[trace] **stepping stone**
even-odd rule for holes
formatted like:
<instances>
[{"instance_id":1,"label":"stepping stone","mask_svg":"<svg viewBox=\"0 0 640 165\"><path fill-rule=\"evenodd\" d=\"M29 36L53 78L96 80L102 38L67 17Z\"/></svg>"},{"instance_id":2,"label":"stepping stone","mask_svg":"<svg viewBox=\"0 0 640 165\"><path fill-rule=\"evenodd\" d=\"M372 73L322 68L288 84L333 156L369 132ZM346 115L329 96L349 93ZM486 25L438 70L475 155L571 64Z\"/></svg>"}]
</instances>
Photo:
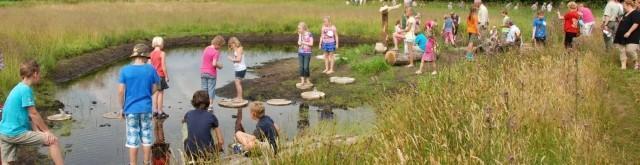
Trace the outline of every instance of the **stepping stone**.
<instances>
[{"instance_id":1,"label":"stepping stone","mask_svg":"<svg viewBox=\"0 0 640 165\"><path fill-rule=\"evenodd\" d=\"M316 91L307 91L309 92L305 92L301 93L301 97L304 99L309 100L313 100L322 98L326 95L325 94L324 92Z\"/></svg>"},{"instance_id":2,"label":"stepping stone","mask_svg":"<svg viewBox=\"0 0 640 165\"><path fill-rule=\"evenodd\" d=\"M120 119L121 114L118 112L108 112L101 115L104 116L102 117L109 119Z\"/></svg>"},{"instance_id":3,"label":"stepping stone","mask_svg":"<svg viewBox=\"0 0 640 165\"><path fill-rule=\"evenodd\" d=\"M268 103L266 104L277 106L281 106L288 105L292 103L292 101L284 99L271 99L265 102Z\"/></svg>"},{"instance_id":4,"label":"stepping stone","mask_svg":"<svg viewBox=\"0 0 640 165\"><path fill-rule=\"evenodd\" d=\"M347 77L330 77L330 81L331 83L342 84L349 84L354 82L355 80L355 78Z\"/></svg>"},{"instance_id":5,"label":"stepping stone","mask_svg":"<svg viewBox=\"0 0 640 165\"><path fill-rule=\"evenodd\" d=\"M309 89L315 85L312 84L308 84L296 83L296 87L299 89L300 89L304 90Z\"/></svg>"},{"instance_id":6,"label":"stepping stone","mask_svg":"<svg viewBox=\"0 0 640 165\"><path fill-rule=\"evenodd\" d=\"M48 120L55 121L61 121L71 119L71 115L66 113L64 110L60 109L59 110L59 114L52 115L47 117Z\"/></svg>"},{"instance_id":7,"label":"stepping stone","mask_svg":"<svg viewBox=\"0 0 640 165\"><path fill-rule=\"evenodd\" d=\"M244 100L240 102L233 102L233 100L231 99L222 99L218 104L223 107L232 108L238 108L246 106L249 102L248 100Z\"/></svg>"}]
</instances>

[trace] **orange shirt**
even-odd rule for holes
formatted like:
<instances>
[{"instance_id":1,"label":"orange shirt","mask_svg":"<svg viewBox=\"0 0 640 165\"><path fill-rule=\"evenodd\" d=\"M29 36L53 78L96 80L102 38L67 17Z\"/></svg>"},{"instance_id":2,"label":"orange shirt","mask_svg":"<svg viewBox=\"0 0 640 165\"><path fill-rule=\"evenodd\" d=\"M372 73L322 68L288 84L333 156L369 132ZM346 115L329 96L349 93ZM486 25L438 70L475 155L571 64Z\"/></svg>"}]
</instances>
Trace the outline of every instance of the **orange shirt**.
<instances>
[{"instance_id":1,"label":"orange shirt","mask_svg":"<svg viewBox=\"0 0 640 165\"><path fill-rule=\"evenodd\" d=\"M467 32L469 33L476 34L480 33L478 31L478 16L476 15L474 15L470 18L472 19L467 19Z\"/></svg>"}]
</instances>

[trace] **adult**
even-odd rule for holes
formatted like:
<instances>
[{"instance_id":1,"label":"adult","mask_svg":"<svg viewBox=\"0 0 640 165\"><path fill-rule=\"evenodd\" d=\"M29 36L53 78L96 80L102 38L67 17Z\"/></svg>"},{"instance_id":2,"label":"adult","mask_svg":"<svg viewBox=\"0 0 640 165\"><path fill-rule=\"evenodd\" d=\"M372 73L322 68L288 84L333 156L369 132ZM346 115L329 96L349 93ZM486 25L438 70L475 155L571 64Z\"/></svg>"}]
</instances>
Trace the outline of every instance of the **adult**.
<instances>
[{"instance_id":1,"label":"adult","mask_svg":"<svg viewBox=\"0 0 640 165\"><path fill-rule=\"evenodd\" d=\"M615 32L617 31L617 27L620 20L623 14L623 9L622 4L617 1L619 0L609 0L604 9L603 21L601 27L603 30L603 37L605 44L605 48L608 49L610 48L613 42L613 36L615 36Z\"/></svg>"},{"instance_id":2,"label":"adult","mask_svg":"<svg viewBox=\"0 0 640 165\"><path fill-rule=\"evenodd\" d=\"M407 8L407 10L405 10L405 14L407 17L406 26L404 30L405 34L405 42L404 40L405 47L404 52L407 57L408 57L409 63L406 67L413 67L414 60L414 52L413 54L414 49L415 37L416 39L415 30L417 21L413 15L411 8Z\"/></svg>"},{"instance_id":3,"label":"adult","mask_svg":"<svg viewBox=\"0 0 640 165\"><path fill-rule=\"evenodd\" d=\"M625 13L620 22L614 38L614 42L619 50L620 52L621 69L626 69L627 61L627 54L631 55L635 63L635 70L640 69L640 64L637 58L638 45L640 42L640 30L637 29L640 24L640 11L636 10L636 3L632 0L624 0L624 7Z\"/></svg>"},{"instance_id":4,"label":"adult","mask_svg":"<svg viewBox=\"0 0 640 165\"><path fill-rule=\"evenodd\" d=\"M565 34L564 43L565 48L569 49L573 48L573 42L576 37L578 37L579 33L578 22L580 16L577 10L577 4L573 1L572 1L567 4L569 10L564 16L560 14L560 11L557 11L558 18L562 20L564 20L564 30Z\"/></svg>"},{"instance_id":5,"label":"adult","mask_svg":"<svg viewBox=\"0 0 640 165\"><path fill-rule=\"evenodd\" d=\"M15 163L17 150L18 148L31 145L38 146L44 145L49 147L49 154L56 165L64 164L57 137L51 132L39 113L36 109L35 104L35 96L32 87L38 84L41 77L39 64L33 60L31 60L21 64L19 71L22 81L13 88L7 97L2 115L2 119L0 122L0 147L2 164L6 164Z\"/></svg>"},{"instance_id":6,"label":"adult","mask_svg":"<svg viewBox=\"0 0 640 165\"><path fill-rule=\"evenodd\" d=\"M477 16L478 14L478 19L479 29L481 32L482 33L486 32L486 31L489 27L489 15L487 7L483 4L481 0L475 0L474 3L474 4L478 9Z\"/></svg>"},{"instance_id":7,"label":"adult","mask_svg":"<svg viewBox=\"0 0 640 165\"><path fill-rule=\"evenodd\" d=\"M595 24L595 19L593 15L591 10L587 7L585 3L580 3L578 6L578 11L581 13L582 17L583 24L581 28L581 34L583 34L585 36L591 36L592 31L593 27Z\"/></svg>"}]
</instances>

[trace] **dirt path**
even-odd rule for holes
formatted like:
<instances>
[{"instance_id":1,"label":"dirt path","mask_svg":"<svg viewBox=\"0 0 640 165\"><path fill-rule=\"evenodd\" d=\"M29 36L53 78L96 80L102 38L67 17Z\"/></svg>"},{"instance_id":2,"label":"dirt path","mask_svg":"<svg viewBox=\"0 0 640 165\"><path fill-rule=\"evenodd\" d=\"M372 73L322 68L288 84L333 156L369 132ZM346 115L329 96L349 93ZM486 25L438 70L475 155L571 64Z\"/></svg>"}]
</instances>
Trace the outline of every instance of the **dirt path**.
<instances>
[{"instance_id":1,"label":"dirt path","mask_svg":"<svg viewBox=\"0 0 640 165\"><path fill-rule=\"evenodd\" d=\"M125 59L131 54L132 47L138 43L150 43L150 40L138 40L130 43L114 46L92 52L86 53L70 59L59 61L55 67L49 72L48 77L56 83L64 83L92 73ZM236 36L242 41L247 44L276 44L291 45L295 44L296 38L295 34L262 35L238 34L240 35L224 35L226 39L230 36ZM190 46L206 46L214 36L192 36L172 38L165 38L165 48L169 49L172 48ZM357 37L343 36L345 37L341 37L341 43L348 44L357 44L373 42L374 40Z\"/></svg>"}]
</instances>

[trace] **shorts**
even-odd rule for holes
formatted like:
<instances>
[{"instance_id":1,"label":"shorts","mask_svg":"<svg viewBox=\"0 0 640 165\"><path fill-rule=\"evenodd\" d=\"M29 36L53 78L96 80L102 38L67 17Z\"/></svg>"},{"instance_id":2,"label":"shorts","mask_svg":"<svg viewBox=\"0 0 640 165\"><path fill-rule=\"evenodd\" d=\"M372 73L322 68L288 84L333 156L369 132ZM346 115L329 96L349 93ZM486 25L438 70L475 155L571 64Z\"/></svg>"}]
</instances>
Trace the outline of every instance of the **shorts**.
<instances>
[{"instance_id":1,"label":"shorts","mask_svg":"<svg viewBox=\"0 0 640 165\"><path fill-rule=\"evenodd\" d=\"M546 43L546 37L535 37L534 41L537 43L547 44Z\"/></svg>"},{"instance_id":2,"label":"shorts","mask_svg":"<svg viewBox=\"0 0 640 165\"><path fill-rule=\"evenodd\" d=\"M322 43L322 50L326 52L335 52L336 50L336 43L334 42L330 43Z\"/></svg>"},{"instance_id":3,"label":"shorts","mask_svg":"<svg viewBox=\"0 0 640 165\"><path fill-rule=\"evenodd\" d=\"M32 131L28 131L24 133L15 137L11 137L0 135L0 151L2 155L1 160L2 158L2 164L7 164L10 162L16 161L17 148L21 146L43 145L45 141L45 137L44 133Z\"/></svg>"},{"instance_id":4,"label":"shorts","mask_svg":"<svg viewBox=\"0 0 640 165\"><path fill-rule=\"evenodd\" d=\"M565 36L564 43L565 48L571 48L573 47L573 43L574 37L575 39L578 35L577 33L567 32L565 32Z\"/></svg>"},{"instance_id":5,"label":"shorts","mask_svg":"<svg viewBox=\"0 0 640 165\"><path fill-rule=\"evenodd\" d=\"M421 60L423 61L432 62L436 60L436 58L435 53L431 52L425 52L422 57Z\"/></svg>"},{"instance_id":6,"label":"shorts","mask_svg":"<svg viewBox=\"0 0 640 165\"><path fill-rule=\"evenodd\" d=\"M473 45L478 45L479 43L479 39L477 34L475 34L469 33L468 42L469 43L473 43Z\"/></svg>"},{"instance_id":7,"label":"shorts","mask_svg":"<svg viewBox=\"0 0 640 165\"><path fill-rule=\"evenodd\" d=\"M153 145L152 114L150 113L135 113L131 114L125 114L126 120L126 142L125 146L129 148L138 148L142 142L143 147L150 147Z\"/></svg>"},{"instance_id":8,"label":"shorts","mask_svg":"<svg viewBox=\"0 0 640 165\"><path fill-rule=\"evenodd\" d=\"M246 74L246 68L245 70L239 71L235 71L235 75L236 79L244 79Z\"/></svg>"},{"instance_id":9,"label":"shorts","mask_svg":"<svg viewBox=\"0 0 640 165\"><path fill-rule=\"evenodd\" d=\"M158 91L163 91L167 89L169 89L168 82L167 84L166 78L162 77L161 78L160 83L159 81L157 85L158 87Z\"/></svg>"}]
</instances>

